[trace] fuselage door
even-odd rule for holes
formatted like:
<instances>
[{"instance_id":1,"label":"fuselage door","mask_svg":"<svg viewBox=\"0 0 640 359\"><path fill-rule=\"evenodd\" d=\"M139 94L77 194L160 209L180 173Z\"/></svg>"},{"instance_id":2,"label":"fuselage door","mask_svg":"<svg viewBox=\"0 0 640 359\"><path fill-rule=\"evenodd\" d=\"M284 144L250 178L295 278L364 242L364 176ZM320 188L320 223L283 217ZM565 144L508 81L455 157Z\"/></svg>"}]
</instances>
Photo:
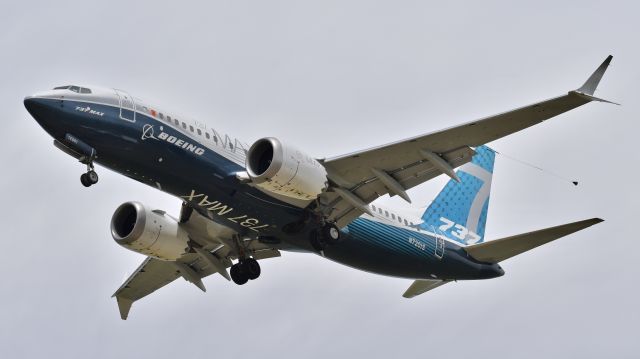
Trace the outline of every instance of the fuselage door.
<instances>
[{"instance_id":1,"label":"fuselage door","mask_svg":"<svg viewBox=\"0 0 640 359\"><path fill-rule=\"evenodd\" d=\"M444 255L445 246L444 233L438 228L437 230L432 224L431 228L435 236L435 251L434 255L439 259L442 259Z\"/></svg>"},{"instance_id":2,"label":"fuselage door","mask_svg":"<svg viewBox=\"0 0 640 359\"><path fill-rule=\"evenodd\" d=\"M128 93L124 91L115 89L117 95L119 100L120 112L120 118L127 121L131 122L135 122L136 118L135 103L133 97Z\"/></svg>"},{"instance_id":3,"label":"fuselage door","mask_svg":"<svg viewBox=\"0 0 640 359\"><path fill-rule=\"evenodd\" d=\"M445 246L445 242L443 237L441 236L437 236L436 239L435 256L440 259L442 259L444 255Z\"/></svg>"}]
</instances>

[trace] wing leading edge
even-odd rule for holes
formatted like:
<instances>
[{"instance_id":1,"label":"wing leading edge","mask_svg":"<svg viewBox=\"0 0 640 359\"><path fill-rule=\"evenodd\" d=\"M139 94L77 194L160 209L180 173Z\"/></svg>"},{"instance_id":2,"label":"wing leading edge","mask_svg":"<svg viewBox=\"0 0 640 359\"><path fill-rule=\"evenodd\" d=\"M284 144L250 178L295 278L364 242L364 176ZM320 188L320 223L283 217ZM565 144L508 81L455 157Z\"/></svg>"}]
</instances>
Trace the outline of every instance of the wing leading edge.
<instances>
[{"instance_id":1,"label":"wing leading edge","mask_svg":"<svg viewBox=\"0 0 640 359\"><path fill-rule=\"evenodd\" d=\"M185 211L184 205L181 215L180 225L188 232L191 239L198 243L199 247L194 247L192 253L185 254L177 261L165 261L147 257L131 276L124 282L112 296L116 298L122 320L127 319L131 307L134 302L156 291L180 277L193 284L202 291L207 291L201 279L218 272L225 279L230 280L227 270L232 264L232 259L237 259L239 255L232 237L236 233L226 227L222 228L203 215L196 211ZM245 254L259 260L281 256L280 252L256 240L250 240L243 243Z\"/></svg>"},{"instance_id":2,"label":"wing leading edge","mask_svg":"<svg viewBox=\"0 0 640 359\"><path fill-rule=\"evenodd\" d=\"M385 194L405 196L404 190L408 189L444 173L450 175L455 168L469 161L474 153L471 147L477 147L527 128L592 101L610 102L593 96L596 89L612 58L610 55L596 70L581 87L564 95L529 105L507 112L467 123L440 131L411 138L386 145L325 160L324 165L335 188L350 192L362 201L358 207L352 198L348 198L337 191L330 191L321 196L321 202L327 209L330 218L343 227L367 211L362 206ZM380 176L379 171L383 172L389 176ZM389 179L396 181L390 186Z\"/></svg>"}]
</instances>

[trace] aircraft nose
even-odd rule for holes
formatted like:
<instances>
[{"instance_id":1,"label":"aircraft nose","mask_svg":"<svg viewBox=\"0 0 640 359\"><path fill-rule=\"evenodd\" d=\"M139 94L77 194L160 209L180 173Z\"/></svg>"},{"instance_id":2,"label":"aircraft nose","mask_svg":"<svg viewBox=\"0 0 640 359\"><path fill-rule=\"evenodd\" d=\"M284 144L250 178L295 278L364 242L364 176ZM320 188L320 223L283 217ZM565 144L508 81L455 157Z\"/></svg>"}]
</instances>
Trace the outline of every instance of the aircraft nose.
<instances>
[{"instance_id":1,"label":"aircraft nose","mask_svg":"<svg viewBox=\"0 0 640 359\"><path fill-rule=\"evenodd\" d=\"M35 118L35 113L37 112L38 102L37 98L36 98L32 96L26 96L24 99L24 105L28 112Z\"/></svg>"},{"instance_id":2,"label":"aircraft nose","mask_svg":"<svg viewBox=\"0 0 640 359\"><path fill-rule=\"evenodd\" d=\"M44 98L37 96L28 96L24 98L24 105L28 112L46 131L53 135L58 135L56 128L58 127L56 119L59 117L61 108L61 102L60 100Z\"/></svg>"},{"instance_id":3,"label":"aircraft nose","mask_svg":"<svg viewBox=\"0 0 640 359\"><path fill-rule=\"evenodd\" d=\"M33 103L33 97L31 96L26 96L24 99L24 104L27 109L28 111L29 109L29 108Z\"/></svg>"},{"instance_id":4,"label":"aircraft nose","mask_svg":"<svg viewBox=\"0 0 640 359\"><path fill-rule=\"evenodd\" d=\"M51 108L50 104L47 104L46 100L39 98L35 96L28 96L24 98L24 105L27 110L32 116L38 122L42 121L46 115L47 112L50 112Z\"/></svg>"}]
</instances>

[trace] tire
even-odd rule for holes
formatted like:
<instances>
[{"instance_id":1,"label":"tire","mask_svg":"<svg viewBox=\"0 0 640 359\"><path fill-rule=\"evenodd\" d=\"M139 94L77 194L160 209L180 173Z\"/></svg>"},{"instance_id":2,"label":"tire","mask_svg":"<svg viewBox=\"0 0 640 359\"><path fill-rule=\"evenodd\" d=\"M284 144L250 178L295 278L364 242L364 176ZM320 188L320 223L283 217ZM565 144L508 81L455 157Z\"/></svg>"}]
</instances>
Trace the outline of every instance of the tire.
<instances>
[{"instance_id":1,"label":"tire","mask_svg":"<svg viewBox=\"0 0 640 359\"><path fill-rule=\"evenodd\" d=\"M242 285L248 282L248 278L242 269L241 270L240 264L235 264L231 267L230 274L232 279L234 283L238 285Z\"/></svg>"},{"instance_id":2,"label":"tire","mask_svg":"<svg viewBox=\"0 0 640 359\"><path fill-rule=\"evenodd\" d=\"M324 241L328 244L335 244L341 241L341 233L338 227L333 224L326 224L322 229L322 233Z\"/></svg>"},{"instance_id":3,"label":"tire","mask_svg":"<svg viewBox=\"0 0 640 359\"><path fill-rule=\"evenodd\" d=\"M86 177L92 185L97 183L99 179L98 174L94 171L89 171L86 175Z\"/></svg>"},{"instance_id":4,"label":"tire","mask_svg":"<svg viewBox=\"0 0 640 359\"><path fill-rule=\"evenodd\" d=\"M89 187L93 184L91 184L89 179L86 173L80 176L80 180L83 186L88 187Z\"/></svg>"},{"instance_id":5,"label":"tire","mask_svg":"<svg viewBox=\"0 0 640 359\"><path fill-rule=\"evenodd\" d=\"M258 261L253 258L247 258L241 263L242 269L242 270L248 278L249 280L253 280L257 279L260 275L261 273L261 269L259 264Z\"/></svg>"}]
</instances>

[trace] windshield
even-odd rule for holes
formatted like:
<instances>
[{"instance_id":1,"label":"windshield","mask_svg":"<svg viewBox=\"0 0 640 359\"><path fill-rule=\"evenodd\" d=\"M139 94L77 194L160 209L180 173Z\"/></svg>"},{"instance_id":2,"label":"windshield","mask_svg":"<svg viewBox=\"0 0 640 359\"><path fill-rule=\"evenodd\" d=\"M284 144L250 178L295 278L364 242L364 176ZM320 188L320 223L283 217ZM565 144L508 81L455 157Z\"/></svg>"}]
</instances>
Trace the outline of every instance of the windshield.
<instances>
[{"instance_id":1,"label":"windshield","mask_svg":"<svg viewBox=\"0 0 640 359\"><path fill-rule=\"evenodd\" d=\"M67 89L77 93L86 94L90 94L92 93L90 89L88 88L81 87L72 85L67 85L63 86L59 86L54 88L54 90L58 90Z\"/></svg>"}]
</instances>

